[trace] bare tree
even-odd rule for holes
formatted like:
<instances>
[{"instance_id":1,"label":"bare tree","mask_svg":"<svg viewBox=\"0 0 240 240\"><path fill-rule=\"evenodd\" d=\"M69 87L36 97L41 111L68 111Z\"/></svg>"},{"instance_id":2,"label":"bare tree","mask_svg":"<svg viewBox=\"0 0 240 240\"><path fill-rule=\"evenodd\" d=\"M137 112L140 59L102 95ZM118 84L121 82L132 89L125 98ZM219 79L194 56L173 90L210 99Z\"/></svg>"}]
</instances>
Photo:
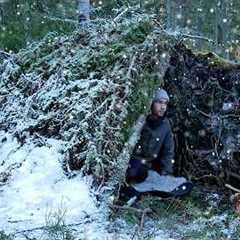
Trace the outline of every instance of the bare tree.
<instances>
[{"instance_id":1,"label":"bare tree","mask_svg":"<svg viewBox=\"0 0 240 240\"><path fill-rule=\"evenodd\" d=\"M90 19L90 0L78 0L78 6L79 18L79 22L81 22L86 21Z\"/></svg>"}]
</instances>

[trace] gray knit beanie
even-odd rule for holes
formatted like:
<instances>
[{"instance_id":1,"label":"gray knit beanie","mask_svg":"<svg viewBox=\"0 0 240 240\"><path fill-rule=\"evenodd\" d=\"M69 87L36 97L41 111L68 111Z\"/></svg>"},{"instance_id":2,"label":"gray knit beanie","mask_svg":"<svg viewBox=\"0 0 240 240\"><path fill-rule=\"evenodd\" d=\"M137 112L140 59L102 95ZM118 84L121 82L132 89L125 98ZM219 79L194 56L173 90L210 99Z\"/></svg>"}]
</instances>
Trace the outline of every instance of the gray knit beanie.
<instances>
[{"instance_id":1,"label":"gray knit beanie","mask_svg":"<svg viewBox=\"0 0 240 240\"><path fill-rule=\"evenodd\" d=\"M167 93L164 89L158 89L155 93L155 94L152 101L154 102L158 101L163 98L163 99L167 99L165 100L169 101L169 97Z\"/></svg>"}]
</instances>

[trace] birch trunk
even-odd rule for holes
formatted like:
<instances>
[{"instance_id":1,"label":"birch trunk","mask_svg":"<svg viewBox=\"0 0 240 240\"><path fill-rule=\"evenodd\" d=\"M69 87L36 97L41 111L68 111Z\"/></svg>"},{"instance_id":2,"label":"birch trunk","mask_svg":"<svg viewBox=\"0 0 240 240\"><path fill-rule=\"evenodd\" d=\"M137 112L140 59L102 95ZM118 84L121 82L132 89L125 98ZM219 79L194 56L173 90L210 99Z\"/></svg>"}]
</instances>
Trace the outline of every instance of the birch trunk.
<instances>
[{"instance_id":1,"label":"birch trunk","mask_svg":"<svg viewBox=\"0 0 240 240\"><path fill-rule=\"evenodd\" d=\"M78 0L78 6L79 18L79 22L86 21L88 21L90 18L90 0Z\"/></svg>"}]
</instances>

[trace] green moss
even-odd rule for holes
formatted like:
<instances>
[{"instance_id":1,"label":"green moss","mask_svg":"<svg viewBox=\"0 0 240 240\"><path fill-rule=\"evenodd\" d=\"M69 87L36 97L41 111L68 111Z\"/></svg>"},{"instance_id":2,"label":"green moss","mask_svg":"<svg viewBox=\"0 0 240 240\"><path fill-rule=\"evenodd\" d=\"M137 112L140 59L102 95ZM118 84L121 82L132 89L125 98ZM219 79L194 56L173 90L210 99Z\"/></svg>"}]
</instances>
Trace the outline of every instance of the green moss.
<instances>
[{"instance_id":1,"label":"green moss","mask_svg":"<svg viewBox=\"0 0 240 240\"><path fill-rule=\"evenodd\" d=\"M196 56L202 61L204 62L204 61L208 62L210 68L228 69L233 67L233 64L225 59L212 52L196 52Z\"/></svg>"},{"instance_id":2,"label":"green moss","mask_svg":"<svg viewBox=\"0 0 240 240\"><path fill-rule=\"evenodd\" d=\"M153 25L150 20L146 21L141 21L137 24L129 28L125 35L123 36L123 40L128 44L138 44L143 43L146 38L151 31L152 31L153 27Z\"/></svg>"},{"instance_id":3,"label":"green moss","mask_svg":"<svg viewBox=\"0 0 240 240\"><path fill-rule=\"evenodd\" d=\"M162 199L158 197L148 196L143 197L138 206L142 209L150 208L153 212L147 215L154 223L155 229L160 229L171 236L174 239L181 239L188 240L197 239L201 240L204 239L208 240L210 239L215 240L224 239L227 237L229 226L233 225L233 222L238 220L238 216L231 210L229 208L229 199L225 196L220 197L220 202L216 203L216 199L214 197L211 201L211 193L207 198L206 193L197 188L194 188L191 194L185 198L177 199ZM117 213L114 218L122 218L128 222L130 218L132 224L139 224L139 217L137 212L125 210ZM231 239L238 239L240 235L240 227L237 225L235 230L232 231Z\"/></svg>"}]
</instances>

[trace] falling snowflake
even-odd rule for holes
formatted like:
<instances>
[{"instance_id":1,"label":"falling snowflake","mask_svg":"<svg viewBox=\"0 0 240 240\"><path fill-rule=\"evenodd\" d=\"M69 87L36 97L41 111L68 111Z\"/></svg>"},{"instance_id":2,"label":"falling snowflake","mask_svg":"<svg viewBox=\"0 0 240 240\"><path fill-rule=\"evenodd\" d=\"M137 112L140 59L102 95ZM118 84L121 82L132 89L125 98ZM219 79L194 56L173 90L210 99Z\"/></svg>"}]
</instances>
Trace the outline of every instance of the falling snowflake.
<instances>
[{"instance_id":1,"label":"falling snowflake","mask_svg":"<svg viewBox=\"0 0 240 240\"><path fill-rule=\"evenodd\" d=\"M147 160L143 159L142 158L141 163L145 164L147 162L145 161Z\"/></svg>"},{"instance_id":2,"label":"falling snowflake","mask_svg":"<svg viewBox=\"0 0 240 240\"><path fill-rule=\"evenodd\" d=\"M182 15L181 14L177 14L176 18L177 16L177 19L182 19Z\"/></svg>"},{"instance_id":3,"label":"falling snowflake","mask_svg":"<svg viewBox=\"0 0 240 240\"><path fill-rule=\"evenodd\" d=\"M166 58L167 54L166 56L166 53L162 53L161 57L164 58Z\"/></svg>"},{"instance_id":4,"label":"falling snowflake","mask_svg":"<svg viewBox=\"0 0 240 240\"><path fill-rule=\"evenodd\" d=\"M185 138L186 137L190 137L190 132L186 131L184 133Z\"/></svg>"},{"instance_id":5,"label":"falling snowflake","mask_svg":"<svg viewBox=\"0 0 240 240\"><path fill-rule=\"evenodd\" d=\"M202 130L199 130L198 134L200 134L198 135L202 137L206 136L206 132L203 128Z\"/></svg>"},{"instance_id":6,"label":"falling snowflake","mask_svg":"<svg viewBox=\"0 0 240 240\"><path fill-rule=\"evenodd\" d=\"M227 154L230 154L231 152L231 150L229 148L227 151Z\"/></svg>"}]
</instances>

